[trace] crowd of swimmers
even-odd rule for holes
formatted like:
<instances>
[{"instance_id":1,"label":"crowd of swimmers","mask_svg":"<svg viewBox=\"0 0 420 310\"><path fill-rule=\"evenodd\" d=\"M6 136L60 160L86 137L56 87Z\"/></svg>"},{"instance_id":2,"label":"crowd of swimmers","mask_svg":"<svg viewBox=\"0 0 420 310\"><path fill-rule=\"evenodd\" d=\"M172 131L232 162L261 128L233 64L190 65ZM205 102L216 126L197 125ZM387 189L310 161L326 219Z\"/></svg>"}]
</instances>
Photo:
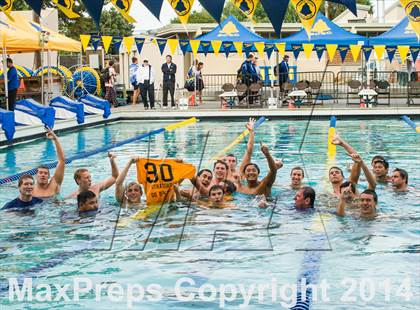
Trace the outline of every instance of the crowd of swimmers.
<instances>
[{"instance_id":1,"label":"crowd of swimmers","mask_svg":"<svg viewBox=\"0 0 420 310\"><path fill-rule=\"evenodd\" d=\"M251 197L259 197L256 203L261 209L270 206L270 199L272 188L275 183L278 170L284 167L283 162L274 158L266 145L260 144L260 150L264 157L268 166L268 172L264 177L260 177L260 168L252 159L254 151L254 129L255 119L251 118L246 125L249 135L246 150L240 162L235 154L227 154L214 162L213 169L202 169L193 177L189 179L191 186L186 190L185 185L186 179L170 187L175 193L174 198L178 200L192 201L198 205L208 208L226 208L235 207L232 196L235 192L245 194ZM345 179L343 170L336 166L330 167L328 173L329 182L332 190L328 194L335 206L335 213L339 216L352 215L364 218L374 218L377 213L378 196L375 190L377 183L390 184L394 190L400 192L408 191L408 174L404 169L395 168L390 176L388 160L381 156L374 156L369 167L356 150L337 134L332 140L333 144L344 149L352 161L349 179ZM101 182L93 183L88 169L77 169L74 173L74 178L77 188L68 198L77 198L78 213L97 211L99 207L98 201L101 192L115 185L115 198L120 206L144 208L146 204L141 200L145 189L136 181L131 181L125 187L127 175L131 167L137 163L139 157L132 157L120 172L113 154L108 153L111 170L111 176ZM48 129L46 137L54 142L58 160L54 175L50 176L50 169L46 166L39 166L35 178L31 175L27 174L21 176L18 182L19 196L5 205L2 209L13 210L22 210L38 204L51 197L55 197L60 193L65 171L65 155L59 140L52 130ZM298 166L291 169L289 189L294 192L294 207L299 210L313 209L316 204L316 193L312 187L305 185L305 170ZM358 188L359 180L362 172L367 182L367 188L359 193Z\"/></svg>"}]
</instances>

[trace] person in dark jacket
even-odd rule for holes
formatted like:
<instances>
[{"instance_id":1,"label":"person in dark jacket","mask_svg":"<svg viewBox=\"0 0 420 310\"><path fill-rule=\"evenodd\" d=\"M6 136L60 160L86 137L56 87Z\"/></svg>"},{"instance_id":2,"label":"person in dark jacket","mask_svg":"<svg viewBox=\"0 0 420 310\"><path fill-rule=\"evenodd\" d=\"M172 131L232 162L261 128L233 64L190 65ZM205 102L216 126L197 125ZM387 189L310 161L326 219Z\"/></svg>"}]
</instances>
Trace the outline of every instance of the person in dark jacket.
<instances>
[{"instance_id":1,"label":"person in dark jacket","mask_svg":"<svg viewBox=\"0 0 420 310\"><path fill-rule=\"evenodd\" d=\"M175 102L174 98L175 90L175 75L177 70L177 66L173 63L172 62L172 56L168 55L166 57L166 63L163 64L161 68L163 75L163 108L166 109L168 105L168 91L170 92L171 98L171 105L174 110L175 106Z\"/></svg>"},{"instance_id":2,"label":"person in dark jacket","mask_svg":"<svg viewBox=\"0 0 420 310\"><path fill-rule=\"evenodd\" d=\"M282 90L282 86L285 82L289 82L289 63L288 65L289 56L287 55L285 55L282 62L281 62L275 67L274 72L275 76L278 76L278 81L281 88Z\"/></svg>"},{"instance_id":3,"label":"person in dark jacket","mask_svg":"<svg viewBox=\"0 0 420 310\"><path fill-rule=\"evenodd\" d=\"M8 80L8 108L10 111L14 111L16 100L17 91L19 87L19 79L17 70L14 66L13 64L13 60L11 58L7 58L7 64L8 70L7 74Z\"/></svg>"}]
</instances>

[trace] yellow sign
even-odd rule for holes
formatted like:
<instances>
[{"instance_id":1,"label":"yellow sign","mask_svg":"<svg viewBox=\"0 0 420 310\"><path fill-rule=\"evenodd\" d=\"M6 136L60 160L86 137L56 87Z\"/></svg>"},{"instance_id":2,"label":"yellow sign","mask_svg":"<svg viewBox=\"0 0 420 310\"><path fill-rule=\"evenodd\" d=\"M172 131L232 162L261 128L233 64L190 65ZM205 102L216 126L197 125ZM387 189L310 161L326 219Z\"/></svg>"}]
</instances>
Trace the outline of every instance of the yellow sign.
<instances>
[{"instance_id":1,"label":"yellow sign","mask_svg":"<svg viewBox=\"0 0 420 310\"><path fill-rule=\"evenodd\" d=\"M188 22L189 17L194 3L194 0L168 0L169 3L174 10L177 15L182 23L184 24Z\"/></svg>"},{"instance_id":2,"label":"yellow sign","mask_svg":"<svg viewBox=\"0 0 420 310\"><path fill-rule=\"evenodd\" d=\"M310 38L311 32L311 30L318 12L322 2L322 0L291 0L300 19L302 24L308 35Z\"/></svg>"}]
</instances>

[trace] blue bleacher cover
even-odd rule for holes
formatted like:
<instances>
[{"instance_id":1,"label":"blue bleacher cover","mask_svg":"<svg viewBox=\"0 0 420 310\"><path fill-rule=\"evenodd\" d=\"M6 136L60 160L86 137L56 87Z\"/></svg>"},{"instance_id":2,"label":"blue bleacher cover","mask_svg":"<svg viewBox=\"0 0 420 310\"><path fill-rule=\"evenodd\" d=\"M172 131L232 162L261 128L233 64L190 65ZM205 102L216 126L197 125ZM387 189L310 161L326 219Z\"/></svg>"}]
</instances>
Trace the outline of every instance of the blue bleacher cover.
<instances>
[{"instance_id":1,"label":"blue bleacher cover","mask_svg":"<svg viewBox=\"0 0 420 310\"><path fill-rule=\"evenodd\" d=\"M80 124L84 123L84 107L82 103L76 101L71 99L66 96L58 96L53 99L52 99L50 104L52 107L56 107L60 108L65 109L76 114L76 116L78 124Z\"/></svg>"}]
</instances>

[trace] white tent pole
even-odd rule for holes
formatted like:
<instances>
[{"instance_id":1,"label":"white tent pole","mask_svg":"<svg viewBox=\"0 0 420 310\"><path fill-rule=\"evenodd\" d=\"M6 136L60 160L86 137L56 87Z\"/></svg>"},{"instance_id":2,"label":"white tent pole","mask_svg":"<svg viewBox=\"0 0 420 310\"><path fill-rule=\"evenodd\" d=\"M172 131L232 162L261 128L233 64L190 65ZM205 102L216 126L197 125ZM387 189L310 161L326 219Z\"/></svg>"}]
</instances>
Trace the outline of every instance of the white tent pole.
<instances>
[{"instance_id":1,"label":"white tent pole","mask_svg":"<svg viewBox=\"0 0 420 310\"><path fill-rule=\"evenodd\" d=\"M41 104L44 105L44 78L43 74L44 58L44 36L42 30L41 32L40 40L41 46Z\"/></svg>"},{"instance_id":2,"label":"white tent pole","mask_svg":"<svg viewBox=\"0 0 420 310\"><path fill-rule=\"evenodd\" d=\"M49 48L47 51L47 56L48 74L48 89L47 104L49 105L52 98L51 99L52 87L52 80L51 63L51 56Z\"/></svg>"},{"instance_id":3,"label":"white tent pole","mask_svg":"<svg viewBox=\"0 0 420 310\"><path fill-rule=\"evenodd\" d=\"M4 85L5 95L6 107L8 111L9 109L8 96L8 75L7 60L6 49L5 45L3 45L2 50L2 61L3 67Z\"/></svg>"}]
</instances>

